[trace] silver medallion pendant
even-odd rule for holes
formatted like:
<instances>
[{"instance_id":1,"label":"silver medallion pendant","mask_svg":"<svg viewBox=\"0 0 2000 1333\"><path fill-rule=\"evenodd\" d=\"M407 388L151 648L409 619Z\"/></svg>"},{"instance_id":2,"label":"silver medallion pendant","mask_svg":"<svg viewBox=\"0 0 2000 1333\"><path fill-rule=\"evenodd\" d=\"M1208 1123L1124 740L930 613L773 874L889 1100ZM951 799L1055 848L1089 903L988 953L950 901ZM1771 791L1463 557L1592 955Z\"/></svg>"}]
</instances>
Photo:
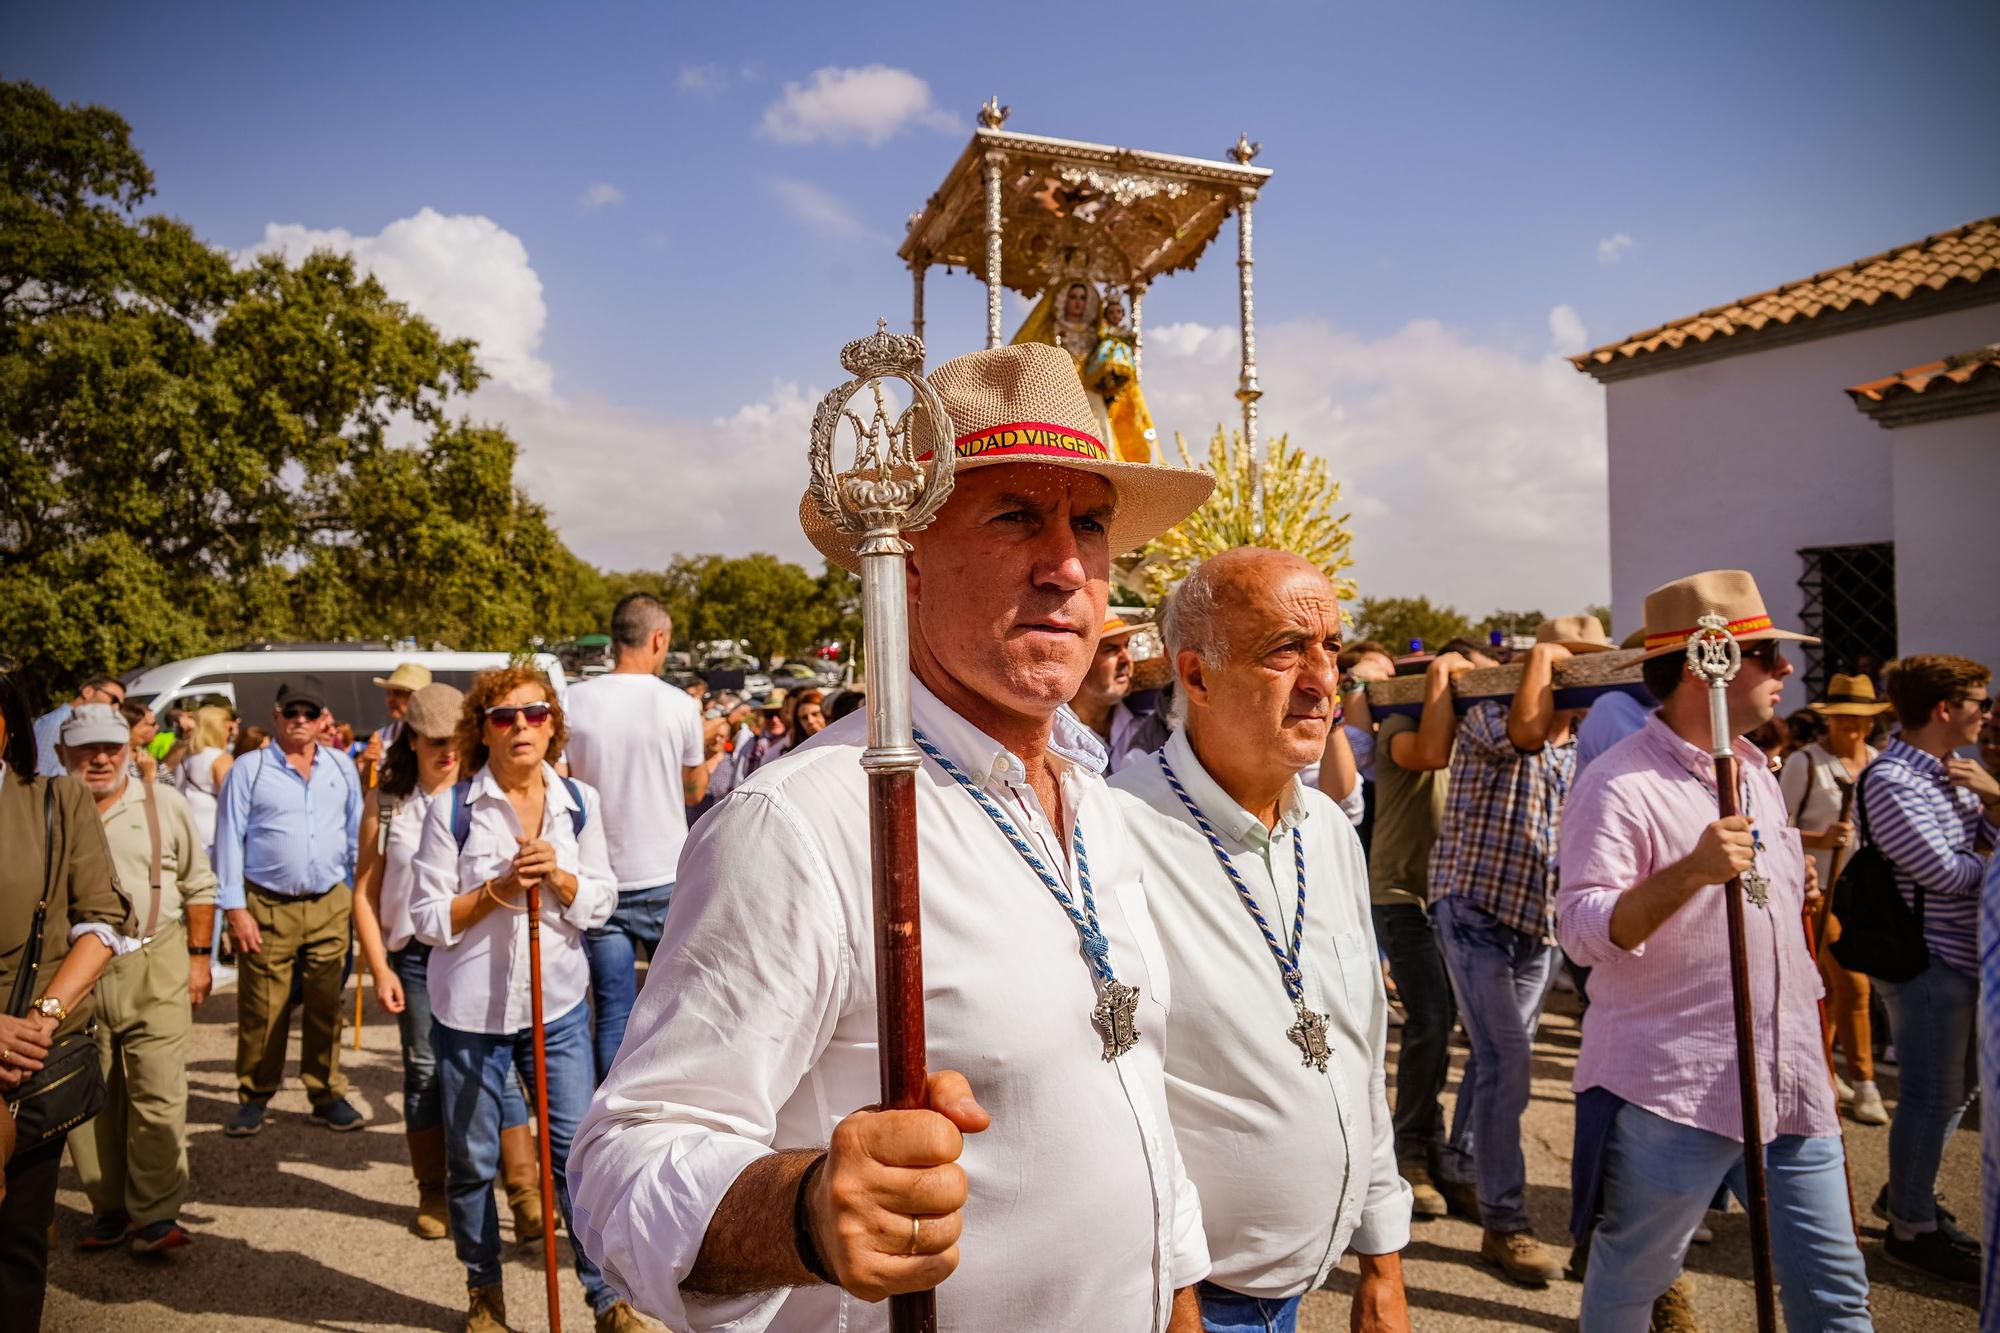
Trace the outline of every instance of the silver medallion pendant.
<instances>
[{"instance_id":1,"label":"silver medallion pendant","mask_svg":"<svg viewBox=\"0 0 2000 1333\"><path fill-rule=\"evenodd\" d=\"M1136 1046L1140 1033L1136 1025L1136 1013L1140 993L1138 989L1113 980L1105 983L1100 990L1098 1001L1091 1014L1091 1022L1103 1041L1103 1060L1114 1060Z\"/></svg>"},{"instance_id":2,"label":"silver medallion pendant","mask_svg":"<svg viewBox=\"0 0 2000 1333\"><path fill-rule=\"evenodd\" d=\"M1324 1072L1327 1068L1331 1053L1327 1037L1328 1017L1306 1007L1302 1001L1294 1001L1298 1019L1287 1031L1288 1039L1301 1050L1303 1065Z\"/></svg>"},{"instance_id":3,"label":"silver medallion pendant","mask_svg":"<svg viewBox=\"0 0 2000 1333\"><path fill-rule=\"evenodd\" d=\"M1754 865L1740 876L1740 882L1746 898L1754 905L1761 908L1767 908L1770 901L1770 883L1761 871Z\"/></svg>"}]
</instances>

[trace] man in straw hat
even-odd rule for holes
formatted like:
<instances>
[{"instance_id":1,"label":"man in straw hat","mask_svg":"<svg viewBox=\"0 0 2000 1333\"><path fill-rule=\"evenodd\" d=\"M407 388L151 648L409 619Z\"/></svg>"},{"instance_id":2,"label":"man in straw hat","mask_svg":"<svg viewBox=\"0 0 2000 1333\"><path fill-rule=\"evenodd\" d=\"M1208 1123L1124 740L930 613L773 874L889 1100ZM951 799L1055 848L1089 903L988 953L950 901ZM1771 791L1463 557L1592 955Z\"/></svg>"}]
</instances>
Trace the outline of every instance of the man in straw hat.
<instances>
[{"instance_id":1,"label":"man in straw hat","mask_svg":"<svg viewBox=\"0 0 2000 1333\"><path fill-rule=\"evenodd\" d=\"M1385 1089L1387 1006L1370 916L1367 868L1354 827L1328 796L1300 780L1338 728L1340 611L1332 583L1318 567L1294 554L1245 546L1214 556L1186 577L1168 604L1162 624L1184 707L1184 723L1158 753L1135 760L1112 781L1140 846L1149 899L1175 985L1175 1016L1167 1063L1168 1098L1179 1143L1200 1196L1213 1272L1199 1287L1203 1315L1212 1329L1292 1328L1304 1293L1320 1287L1348 1248L1358 1256L1352 1327L1369 1330L1409 1329L1399 1256L1409 1237L1412 1192L1398 1172Z\"/></svg>"},{"instance_id":2,"label":"man in straw hat","mask_svg":"<svg viewBox=\"0 0 2000 1333\"><path fill-rule=\"evenodd\" d=\"M1575 653L1608 651L1612 646L1597 618L1584 614L1545 621L1539 626L1512 705L1488 700L1474 705L1460 722L1451 755L1446 807L1431 857L1428 891L1440 946L1473 1051L1463 1074L1449 1139L1438 1159L1450 1195L1473 1183L1483 1232L1480 1256L1516 1282L1539 1287L1561 1274L1561 1265L1533 1234L1526 1206L1526 1173L1519 1124L1529 1102L1533 1039L1558 956L1552 941L1557 819L1574 770L1576 710L1554 708L1551 685L1555 664Z\"/></svg>"},{"instance_id":3,"label":"man in straw hat","mask_svg":"<svg viewBox=\"0 0 2000 1333\"><path fill-rule=\"evenodd\" d=\"M1111 460L1069 356L1051 345L1024 344L953 359L930 375L958 434L942 442L917 418L917 449L956 448L957 483L934 522L911 536L908 600L913 720L927 760L915 780L931 1110L877 1112L879 1062L864 717L853 713L759 771L702 819L689 838L659 958L572 1155L578 1239L637 1305L678 1328L884 1329L884 1296L936 1287L940 1329L1198 1329L1192 1286L1209 1271L1196 1197L1184 1174L1167 1110L1163 1062L1169 995L1164 959L1146 909L1137 852L1091 759L1098 748L1064 708L1089 670L1106 613L1110 561L1186 517L1213 489L1206 474ZM818 548L851 570L858 557L808 503L801 519ZM1097 1026L1092 1010L1115 1003L1121 1021Z\"/></svg>"},{"instance_id":4,"label":"man in straw hat","mask_svg":"<svg viewBox=\"0 0 2000 1333\"><path fill-rule=\"evenodd\" d=\"M1132 636L1144 626L1113 615L1104 622L1091 665L1069 706L1076 717L1094 732L1107 751L1106 774L1115 774L1133 758L1154 751L1165 741L1168 729L1159 712L1136 712L1128 703L1134 680L1134 661L1131 651Z\"/></svg>"},{"instance_id":5,"label":"man in straw hat","mask_svg":"<svg viewBox=\"0 0 2000 1333\"><path fill-rule=\"evenodd\" d=\"M1575 1212L1598 1218L1583 1289L1582 1327L1607 1333L1647 1329L1654 1302L1678 1276L1688 1243L1722 1183L1744 1192L1744 1161L1724 889L1731 877L1758 875L1768 886L1767 906L1745 905L1745 921L1773 1252L1787 1324L1793 1328L1868 1330L1867 1279L1853 1233L1833 1095L1820 1042L1816 1005L1821 989L1800 925L1807 879L1805 855L1777 784L1755 747L1741 738L1772 717L1792 667L1781 654L1782 641L1815 641L1773 625L1750 574L1714 570L1667 584L1646 597L1646 685L1661 707L1641 729L1599 757L1573 793L1562 818L1558 935L1566 952L1593 971L1576 1076L1578 1128ZM1722 615L1743 649L1742 667L1727 688L1727 716L1741 774L1744 815L1719 819L1707 690L1687 669L1685 647L1703 615Z\"/></svg>"},{"instance_id":6,"label":"man in straw hat","mask_svg":"<svg viewBox=\"0 0 2000 1333\"><path fill-rule=\"evenodd\" d=\"M378 772L388 747L399 737L414 693L432 683L432 674L429 668L413 661L398 664L388 677L372 677L372 684L383 690L385 707L390 720L372 734L359 760L360 767L371 775Z\"/></svg>"}]
</instances>

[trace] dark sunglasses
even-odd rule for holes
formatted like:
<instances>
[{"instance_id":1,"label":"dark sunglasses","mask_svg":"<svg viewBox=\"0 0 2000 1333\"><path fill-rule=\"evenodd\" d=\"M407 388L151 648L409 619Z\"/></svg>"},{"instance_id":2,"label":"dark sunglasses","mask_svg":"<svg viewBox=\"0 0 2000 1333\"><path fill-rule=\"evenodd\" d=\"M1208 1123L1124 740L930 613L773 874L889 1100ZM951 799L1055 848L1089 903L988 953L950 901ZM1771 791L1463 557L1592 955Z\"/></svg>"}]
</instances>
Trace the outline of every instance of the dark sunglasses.
<instances>
[{"instance_id":1,"label":"dark sunglasses","mask_svg":"<svg viewBox=\"0 0 2000 1333\"><path fill-rule=\"evenodd\" d=\"M285 706L281 714L285 719L295 721L301 720L312 721L319 719L323 711L320 706L308 703L298 703Z\"/></svg>"},{"instance_id":2,"label":"dark sunglasses","mask_svg":"<svg viewBox=\"0 0 2000 1333\"><path fill-rule=\"evenodd\" d=\"M1774 640L1764 640L1750 643L1742 646L1742 656L1745 661L1755 663L1767 672L1774 671L1781 657L1780 644Z\"/></svg>"},{"instance_id":3,"label":"dark sunglasses","mask_svg":"<svg viewBox=\"0 0 2000 1333\"><path fill-rule=\"evenodd\" d=\"M1990 712L1994 701L1990 696L1985 698L1975 699L1963 699L1959 701L1972 704L1976 712L1980 714L1986 714Z\"/></svg>"},{"instance_id":4,"label":"dark sunglasses","mask_svg":"<svg viewBox=\"0 0 2000 1333\"><path fill-rule=\"evenodd\" d=\"M530 726L540 726L547 723L553 711L552 705L544 701L521 706L509 705L494 706L485 710L485 715L489 722L498 729L509 730L513 728L518 718Z\"/></svg>"}]
</instances>

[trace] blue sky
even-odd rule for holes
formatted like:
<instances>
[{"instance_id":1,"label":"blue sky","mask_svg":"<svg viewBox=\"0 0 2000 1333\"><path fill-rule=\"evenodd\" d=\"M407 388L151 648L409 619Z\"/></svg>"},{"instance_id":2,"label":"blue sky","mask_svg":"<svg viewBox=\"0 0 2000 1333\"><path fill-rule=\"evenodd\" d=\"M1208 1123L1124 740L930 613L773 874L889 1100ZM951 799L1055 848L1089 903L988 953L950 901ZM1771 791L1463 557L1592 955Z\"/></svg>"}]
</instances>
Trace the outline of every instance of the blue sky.
<instances>
[{"instance_id":1,"label":"blue sky","mask_svg":"<svg viewBox=\"0 0 2000 1333\"><path fill-rule=\"evenodd\" d=\"M880 314L907 319L909 285L893 240L955 158L979 101L994 92L1015 109L1009 128L1213 157L1247 130L1276 174L1258 209L1259 312L1268 426L1328 455L1353 507L1364 592L1430 592L1477 612L1499 604L1567 609L1605 594L1600 395L1553 356L2000 210L2000 170L1977 127L2000 115L2000 7L1906 3L1133 5L1113 24L1078 6L560 5L235 6L10 4L0 11L0 72L125 114L160 181L155 203L221 246L343 244L451 331L481 333L508 370L472 409L507 422L524 444L522 473L585 556L621 567L659 563L675 550L806 550L789 519L811 396L835 377L834 350ZM1203 437L1232 407L1234 234L1194 273L1160 284L1149 300L1148 392L1164 427ZM933 359L977 346L982 296L974 280L936 275L929 300ZM807 95L830 79L849 115L846 142L786 131L788 84ZM1513 552L1501 562L1445 558L1430 538L1442 528Z\"/></svg>"}]
</instances>

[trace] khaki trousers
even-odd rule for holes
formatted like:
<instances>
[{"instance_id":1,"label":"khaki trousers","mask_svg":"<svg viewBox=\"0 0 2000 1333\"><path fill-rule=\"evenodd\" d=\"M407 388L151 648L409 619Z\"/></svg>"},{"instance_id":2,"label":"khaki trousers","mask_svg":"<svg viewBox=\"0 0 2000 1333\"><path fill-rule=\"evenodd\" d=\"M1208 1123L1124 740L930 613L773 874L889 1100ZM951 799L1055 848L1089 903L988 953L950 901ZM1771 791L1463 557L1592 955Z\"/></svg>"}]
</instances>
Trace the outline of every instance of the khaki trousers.
<instances>
[{"instance_id":1,"label":"khaki trousers","mask_svg":"<svg viewBox=\"0 0 2000 1333\"><path fill-rule=\"evenodd\" d=\"M191 1024L185 926L179 921L170 924L138 951L112 959L94 987L96 1038L108 1096L103 1111L68 1137L71 1153L94 1214L126 1214L136 1227L176 1218L187 1192L189 1178L185 1131L188 1096L186 1050Z\"/></svg>"},{"instance_id":2,"label":"khaki trousers","mask_svg":"<svg viewBox=\"0 0 2000 1333\"><path fill-rule=\"evenodd\" d=\"M342 983L350 936L352 891L343 883L315 900L283 899L249 888L246 905L262 934L260 952L238 958L239 1027L236 1060L240 1102L267 1102L278 1090L284 1073L294 969L301 974L303 1011L300 1076L314 1108L345 1096L348 1084L338 1065Z\"/></svg>"}]
</instances>

